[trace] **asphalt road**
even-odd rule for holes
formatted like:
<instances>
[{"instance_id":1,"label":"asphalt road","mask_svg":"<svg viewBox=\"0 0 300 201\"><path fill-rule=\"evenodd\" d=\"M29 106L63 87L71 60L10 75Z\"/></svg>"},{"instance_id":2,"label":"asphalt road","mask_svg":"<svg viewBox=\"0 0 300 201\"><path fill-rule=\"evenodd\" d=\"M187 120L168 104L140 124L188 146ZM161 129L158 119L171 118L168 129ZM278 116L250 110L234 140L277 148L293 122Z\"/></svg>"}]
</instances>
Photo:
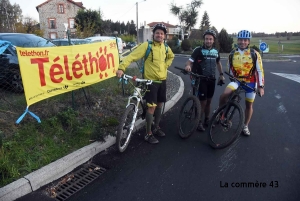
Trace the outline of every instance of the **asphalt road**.
<instances>
[{"instance_id":1,"label":"asphalt road","mask_svg":"<svg viewBox=\"0 0 300 201\"><path fill-rule=\"evenodd\" d=\"M124 201L141 200L220 200L226 201L237 200L251 201L255 200L292 201L300 200L299 186L300 182L300 150L299 146L300 140L300 107L299 103L300 97L300 58L293 58L296 62L264 62L265 78L265 96L256 98L254 105L254 114L249 126L251 137L240 136L236 142L227 148L219 150L212 149L208 144L206 133L195 132L190 138L183 140L177 135L176 119L180 107L188 92L190 84L188 76L180 74L173 66L183 66L187 58L176 57L170 70L183 78L186 90L183 96L172 109L163 116L161 126L168 136L159 139L160 143L156 145L147 144L143 139L145 129L135 134L127 150L123 154L118 153L114 147L95 156L92 162L108 170L90 184L67 200L72 201L93 201L98 200L115 201L120 200ZM23 201L48 200L53 200L45 195L45 187L37 191L18 199ZM217 107L218 98L226 85L217 86L212 105L213 109ZM298 82L284 77L283 74L277 75L273 73L298 74ZM223 67L226 61L222 60Z\"/></svg>"}]
</instances>

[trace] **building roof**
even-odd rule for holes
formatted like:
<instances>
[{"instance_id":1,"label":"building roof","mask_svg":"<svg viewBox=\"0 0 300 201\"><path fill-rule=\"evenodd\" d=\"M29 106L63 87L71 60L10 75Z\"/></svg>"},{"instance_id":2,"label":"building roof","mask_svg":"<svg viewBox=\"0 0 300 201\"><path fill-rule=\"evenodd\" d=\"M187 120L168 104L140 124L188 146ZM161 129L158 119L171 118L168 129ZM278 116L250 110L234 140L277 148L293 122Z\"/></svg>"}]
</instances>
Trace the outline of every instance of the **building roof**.
<instances>
[{"instance_id":1,"label":"building roof","mask_svg":"<svg viewBox=\"0 0 300 201\"><path fill-rule=\"evenodd\" d=\"M83 3L81 2L75 2L72 0L65 0L73 4L78 6L79 7L83 9L85 9L85 7L83 7ZM39 11L39 7L40 7L52 1L53 0L48 0L43 3L37 6L36 7L37 11Z\"/></svg>"},{"instance_id":2,"label":"building roof","mask_svg":"<svg viewBox=\"0 0 300 201\"><path fill-rule=\"evenodd\" d=\"M177 26L169 24L170 23L162 22L152 22L148 24L147 25L152 28L153 26L159 23L165 24L164 25L168 28L176 28Z\"/></svg>"}]
</instances>

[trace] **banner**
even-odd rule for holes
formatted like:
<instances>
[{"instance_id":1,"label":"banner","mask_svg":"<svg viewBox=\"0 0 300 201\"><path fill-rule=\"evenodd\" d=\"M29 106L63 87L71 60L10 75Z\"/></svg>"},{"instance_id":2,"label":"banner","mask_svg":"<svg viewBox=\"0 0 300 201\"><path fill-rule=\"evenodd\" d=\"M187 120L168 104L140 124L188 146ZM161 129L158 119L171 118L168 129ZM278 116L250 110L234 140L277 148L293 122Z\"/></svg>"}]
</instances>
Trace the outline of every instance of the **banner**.
<instances>
[{"instance_id":1,"label":"banner","mask_svg":"<svg viewBox=\"0 0 300 201\"><path fill-rule=\"evenodd\" d=\"M53 47L25 48L17 47L17 51L24 90L27 106L47 98L54 96L94 84L115 76L117 70L119 65L119 57L117 45L115 40L110 40L102 42L80 45Z\"/></svg>"}]
</instances>

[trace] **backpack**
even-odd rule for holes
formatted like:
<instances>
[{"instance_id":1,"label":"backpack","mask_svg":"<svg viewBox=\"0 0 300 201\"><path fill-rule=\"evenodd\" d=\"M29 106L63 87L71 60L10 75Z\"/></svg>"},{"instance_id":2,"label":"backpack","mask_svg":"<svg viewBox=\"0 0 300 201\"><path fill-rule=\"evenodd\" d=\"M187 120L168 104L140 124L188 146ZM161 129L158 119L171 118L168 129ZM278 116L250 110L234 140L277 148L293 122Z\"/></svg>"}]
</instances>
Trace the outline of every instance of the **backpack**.
<instances>
[{"instance_id":1,"label":"backpack","mask_svg":"<svg viewBox=\"0 0 300 201\"><path fill-rule=\"evenodd\" d=\"M254 49L252 48L250 48L250 52L253 64L253 66L250 71L249 73L249 77L251 77L253 72L253 71L256 67L257 56ZM232 64L233 56L236 50L237 49L234 49L230 52L229 57L229 65L231 68ZM236 72L233 72L233 74L236 74Z\"/></svg>"},{"instance_id":2,"label":"backpack","mask_svg":"<svg viewBox=\"0 0 300 201\"><path fill-rule=\"evenodd\" d=\"M152 41L148 41L148 46L144 57L142 61L140 72L143 74L144 74L144 66L145 62L149 55L152 50L152 46L153 42ZM167 60L168 48L169 48L167 44L165 43L164 42L166 53L166 57L165 61Z\"/></svg>"}]
</instances>

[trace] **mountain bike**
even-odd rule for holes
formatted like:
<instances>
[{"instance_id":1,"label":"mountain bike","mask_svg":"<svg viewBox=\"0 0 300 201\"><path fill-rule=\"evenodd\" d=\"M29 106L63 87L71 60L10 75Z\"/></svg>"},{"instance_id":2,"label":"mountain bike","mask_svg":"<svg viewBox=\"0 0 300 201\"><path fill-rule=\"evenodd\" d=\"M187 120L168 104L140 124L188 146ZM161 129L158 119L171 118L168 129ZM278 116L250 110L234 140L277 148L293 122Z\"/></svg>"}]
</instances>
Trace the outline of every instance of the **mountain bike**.
<instances>
[{"instance_id":1,"label":"mountain bike","mask_svg":"<svg viewBox=\"0 0 300 201\"><path fill-rule=\"evenodd\" d=\"M129 96L125 111L124 112L120 119L120 122L117 130L116 143L117 147L120 152L124 152L128 146L129 143L132 135L136 120L139 118L145 119L147 108L146 102L143 98L148 89L148 85L150 85L155 81L150 80L137 78L136 76L131 76L124 74L122 77L126 84L128 82L132 87L132 95ZM135 84L130 80L132 80L137 84Z\"/></svg>"},{"instance_id":2,"label":"mountain bike","mask_svg":"<svg viewBox=\"0 0 300 201\"><path fill-rule=\"evenodd\" d=\"M235 81L239 83L239 87L235 90L232 93L227 100L226 104L218 108L213 114L209 122L208 130L209 140L209 144L214 148L219 149L224 148L232 144L238 137L241 133L243 128L245 117L244 111L240 104L241 98L240 94L246 91L242 88L244 87L251 89L255 93L257 93L256 89L249 86L244 81L240 81L236 78L226 72L230 79Z\"/></svg>"},{"instance_id":3,"label":"mountain bike","mask_svg":"<svg viewBox=\"0 0 300 201\"><path fill-rule=\"evenodd\" d=\"M201 111L201 107L199 99L199 95L198 93L200 81L202 79L215 80L215 78L211 78L191 72L187 71L183 68L177 67L173 67L181 71L181 73L190 75L191 76L192 84L192 95L189 95L184 102L180 109L178 121L178 131L181 138L187 138L191 136L193 134L197 127L200 120ZM188 93L191 94L191 91Z\"/></svg>"}]
</instances>

